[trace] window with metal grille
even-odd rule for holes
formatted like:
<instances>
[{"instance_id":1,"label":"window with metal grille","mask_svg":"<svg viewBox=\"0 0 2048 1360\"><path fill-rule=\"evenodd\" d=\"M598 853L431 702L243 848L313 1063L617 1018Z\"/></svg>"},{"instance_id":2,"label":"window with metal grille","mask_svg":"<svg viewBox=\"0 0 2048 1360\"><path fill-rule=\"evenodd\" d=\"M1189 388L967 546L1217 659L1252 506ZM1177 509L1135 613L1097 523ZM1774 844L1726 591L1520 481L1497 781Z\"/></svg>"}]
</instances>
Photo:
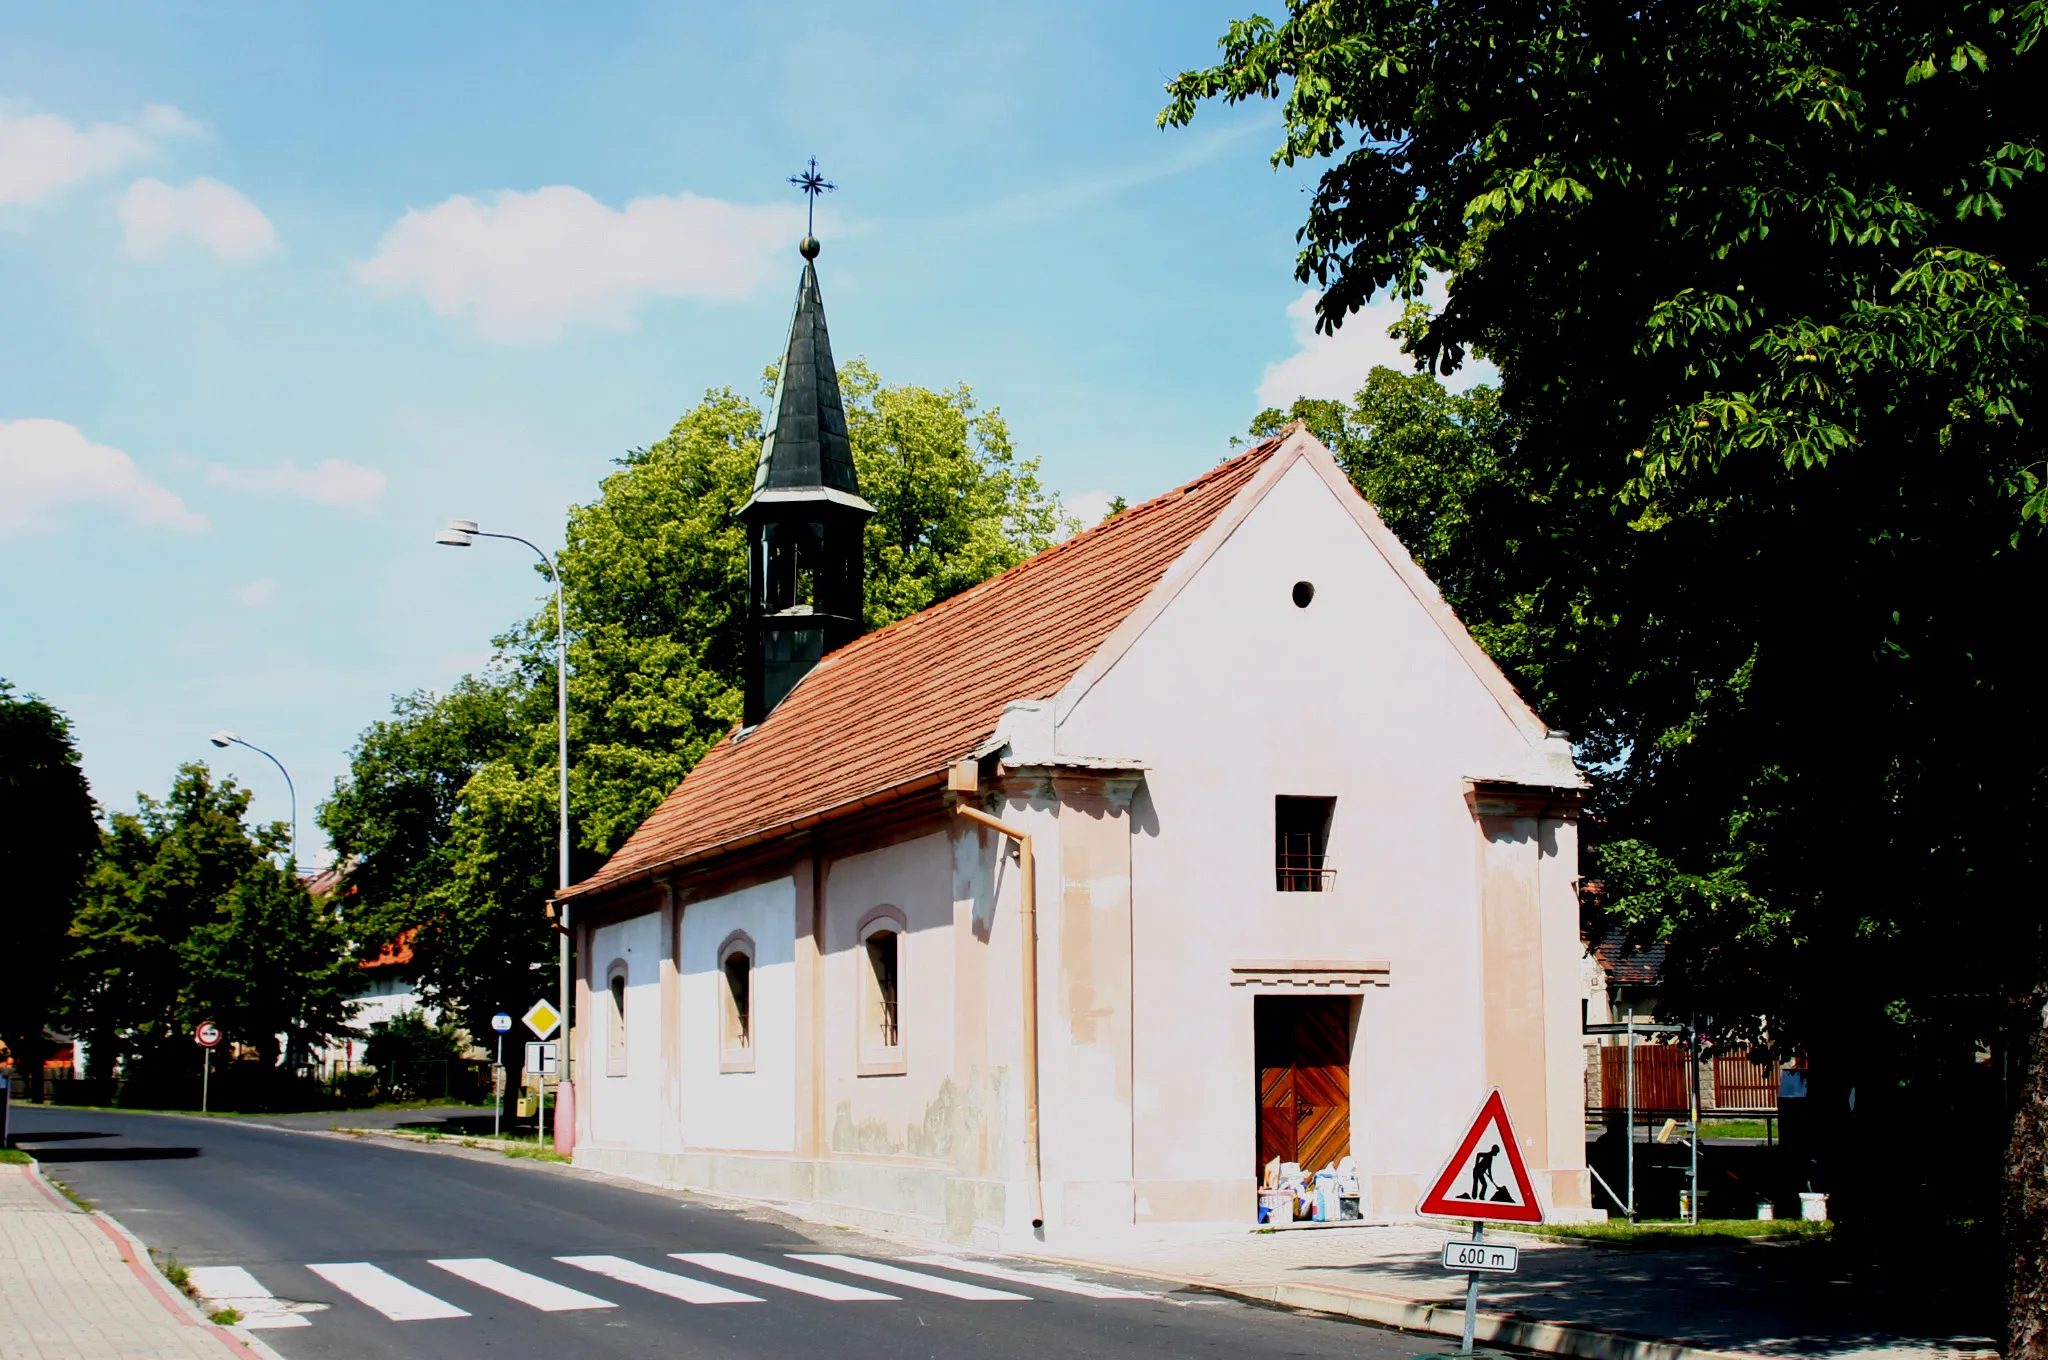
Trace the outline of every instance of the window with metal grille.
<instances>
[{"instance_id":1,"label":"window with metal grille","mask_svg":"<svg viewBox=\"0 0 2048 1360\"><path fill-rule=\"evenodd\" d=\"M885 929L872 932L865 941L870 977L867 1043L880 1048L896 1048L900 1041L898 999L898 957L899 933Z\"/></svg>"},{"instance_id":2,"label":"window with metal grille","mask_svg":"<svg viewBox=\"0 0 2048 1360\"><path fill-rule=\"evenodd\" d=\"M1329 864L1328 843L1336 799L1328 797L1277 796L1275 806L1275 857L1276 889L1286 892L1323 892L1331 889L1335 869Z\"/></svg>"},{"instance_id":3,"label":"window with metal grille","mask_svg":"<svg viewBox=\"0 0 2048 1360\"><path fill-rule=\"evenodd\" d=\"M727 956L723 968L727 994L726 998L724 1047L729 1050L751 1048L751 1022L750 993L752 960L745 951L736 949Z\"/></svg>"}]
</instances>

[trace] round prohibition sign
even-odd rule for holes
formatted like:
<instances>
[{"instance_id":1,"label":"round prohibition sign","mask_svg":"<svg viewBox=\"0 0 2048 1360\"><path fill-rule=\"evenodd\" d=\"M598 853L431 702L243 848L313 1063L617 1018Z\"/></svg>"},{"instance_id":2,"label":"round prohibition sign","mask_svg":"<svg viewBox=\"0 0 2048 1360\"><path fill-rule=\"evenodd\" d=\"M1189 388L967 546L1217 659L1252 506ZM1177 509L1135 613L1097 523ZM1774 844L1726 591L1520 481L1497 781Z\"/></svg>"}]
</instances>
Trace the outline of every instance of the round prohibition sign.
<instances>
[{"instance_id":1,"label":"round prohibition sign","mask_svg":"<svg viewBox=\"0 0 2048 1360\"><path fill-rule=\"evenodd\" d=\"M216 1024L210 1021L201 1023L194 1031L194 1041L199 1045L209 1049L219 1044L223 1034Z\"/></svg>"}]
</instances>

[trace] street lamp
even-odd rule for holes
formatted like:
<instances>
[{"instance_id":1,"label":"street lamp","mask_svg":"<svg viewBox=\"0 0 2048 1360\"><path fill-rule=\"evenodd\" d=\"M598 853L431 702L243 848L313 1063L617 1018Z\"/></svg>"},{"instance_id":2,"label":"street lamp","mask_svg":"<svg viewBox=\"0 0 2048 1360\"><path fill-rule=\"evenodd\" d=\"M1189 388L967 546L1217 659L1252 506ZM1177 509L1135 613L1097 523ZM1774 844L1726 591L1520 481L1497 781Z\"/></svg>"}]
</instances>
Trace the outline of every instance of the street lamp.
<instances>
[{"instance_id":1,"label":"street lamp","mask_svg":"<svg viewBox=\"0 0 2048 1360\"><path fill-rule=\"evenodd\" d=\"M475 520L453 518L434 540L439 545L462 548L471 547L475 538L498 538L523 544L536 553L554 585L557 623L559 855L558 882L562 890L570 886L570 832L568 786L566 680L566 639L562 584L554 560L535 543L515 535L482 531ZM569 975L570 968L567 902L557 902L561 932L559 962L559 1006L565 1037L570 1013Z\"/></svg>"},{"instance_id":2,"label":"street lamp","mask_svg":"<svg viewBox=\"0 0 2048 1360\"><path fill-rule=\"evenodd\" d=\"M209 739L213 746L224 749L232 745L241 745L264 756L277 766L286 781L290 798L292 835L291 844L292 860L295 872L297 864L297 821L295 788L288 771L274 755L240 738L232 731L223 729L211 734Z\"/></svg>"}]
</instances>

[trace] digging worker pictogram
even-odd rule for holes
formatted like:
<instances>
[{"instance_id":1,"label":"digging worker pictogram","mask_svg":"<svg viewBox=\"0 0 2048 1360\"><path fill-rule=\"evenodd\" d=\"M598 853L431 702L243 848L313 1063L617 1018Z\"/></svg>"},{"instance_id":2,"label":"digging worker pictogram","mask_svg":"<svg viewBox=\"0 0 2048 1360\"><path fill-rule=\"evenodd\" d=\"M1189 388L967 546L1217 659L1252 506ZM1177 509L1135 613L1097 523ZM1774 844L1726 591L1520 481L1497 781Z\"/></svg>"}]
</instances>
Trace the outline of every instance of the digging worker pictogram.
<instances>
[{"instance_id":1,"label":"digging worker pictogram","mask_svg":"<svg viewBox=\"0 0 2048 1360\"><path fill-rule=\"evenodd\" d=\"M1492 1170L1493 1163L1501 1149L1497 1144L1485 1151L1476 1155L1472 1164L1470 1191L1465 1198L1476 1201L1486 1201L1490 1191L1499 1187Z\"/></svg>"}]
</instances>

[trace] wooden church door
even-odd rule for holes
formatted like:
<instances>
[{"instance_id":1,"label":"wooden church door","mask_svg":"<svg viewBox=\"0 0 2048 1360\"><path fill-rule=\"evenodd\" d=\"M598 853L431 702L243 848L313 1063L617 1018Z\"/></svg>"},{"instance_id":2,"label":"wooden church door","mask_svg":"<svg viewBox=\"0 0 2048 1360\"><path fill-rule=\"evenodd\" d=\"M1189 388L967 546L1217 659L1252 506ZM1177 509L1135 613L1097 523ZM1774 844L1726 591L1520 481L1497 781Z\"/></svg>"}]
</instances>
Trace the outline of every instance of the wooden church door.
<instances>
[{"instance_id":1,"label":"wooden church door","mask_svg":"<svg viewBox=\"0 0 2048 1360\"><path fill-rule=\"evenodd\" d=\"M1275 1158L1283 1162L1297 1162L1310 1174L1349 1155L1350 998L1346 996L1283 997L1255 996L1255 1046L1258 1071L1258 1168Z\"/></svg>"}]
</instances>

